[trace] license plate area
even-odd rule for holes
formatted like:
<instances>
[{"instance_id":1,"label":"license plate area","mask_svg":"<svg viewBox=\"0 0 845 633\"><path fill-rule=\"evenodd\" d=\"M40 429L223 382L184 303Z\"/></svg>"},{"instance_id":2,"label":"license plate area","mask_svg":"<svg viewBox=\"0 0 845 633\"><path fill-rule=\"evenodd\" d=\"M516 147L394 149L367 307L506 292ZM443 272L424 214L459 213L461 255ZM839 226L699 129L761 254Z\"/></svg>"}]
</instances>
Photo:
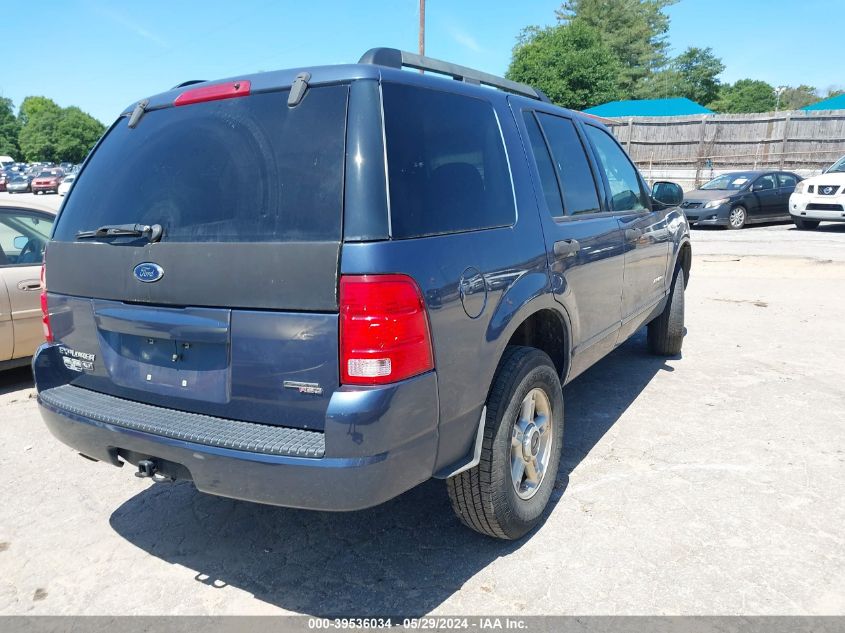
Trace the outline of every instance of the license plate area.
<instances>
[{"instance_id":1,"label":"license plate area","mask_svg":"<svg viewBox=\"0 0 845 633\"><path fill-rule=\"evenodd\" d=\"M118 386L159 394L217 403L230 402L229 311L209 309L171 309L121 306L114 308L112 302L98 302L95 313L104 366L111 380Z\"/></svg>"}]
</instances>

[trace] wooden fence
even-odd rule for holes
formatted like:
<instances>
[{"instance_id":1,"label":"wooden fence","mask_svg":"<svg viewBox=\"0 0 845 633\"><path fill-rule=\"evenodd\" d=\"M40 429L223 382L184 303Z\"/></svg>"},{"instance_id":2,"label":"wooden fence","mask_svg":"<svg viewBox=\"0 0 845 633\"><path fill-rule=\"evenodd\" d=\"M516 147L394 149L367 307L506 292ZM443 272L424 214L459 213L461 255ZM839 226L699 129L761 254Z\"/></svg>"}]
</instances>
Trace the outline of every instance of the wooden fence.
<instances>
[{"instance_id":1,"label":"wooden fence","mask_svg":"<svg viewBox=\"0 0 845 633\"><path fill-rule=\"evenodd\" d=\"M714 169L787 169L818 170L845 154L845 111L784 111L764 114L733 114L675 117L636 117L611 120L613 132L639 166L645 170L672 168L694 170L696 185Z\"/></svg>"}]
</instances>

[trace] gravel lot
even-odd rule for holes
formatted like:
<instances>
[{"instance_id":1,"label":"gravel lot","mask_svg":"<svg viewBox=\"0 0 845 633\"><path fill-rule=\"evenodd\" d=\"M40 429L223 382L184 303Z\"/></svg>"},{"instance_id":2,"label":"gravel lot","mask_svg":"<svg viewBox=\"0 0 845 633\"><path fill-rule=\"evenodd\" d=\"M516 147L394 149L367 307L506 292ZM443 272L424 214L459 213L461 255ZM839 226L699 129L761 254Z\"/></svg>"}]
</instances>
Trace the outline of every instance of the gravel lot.
<instances>
[{"instance_id":1,"label":"gravel lot","mask_svg":"<svg viewBox=\"0 0 845 633\"><path fill-rule=\"evenodd\" d=\"M566 388L565 454L550 512L539 530L518 543L499 543L468 532L452 517L442 482L432 481L376 509L347 514L314 513L261 506L199 494L189 483L153 484L132 477L132 471L86 461L50 437L38 416L27 371L5 372L0 382L0 614L262 614L292 612L311 614L628 614L845 614L845 362L841 359L845 343L845 225L827 225L810 234L782 225L750 228L739 232L695 230L692 279L687 296L687 337L682 359L664 361L647 355L642 332Z\"/></svg>"}]
</instances>

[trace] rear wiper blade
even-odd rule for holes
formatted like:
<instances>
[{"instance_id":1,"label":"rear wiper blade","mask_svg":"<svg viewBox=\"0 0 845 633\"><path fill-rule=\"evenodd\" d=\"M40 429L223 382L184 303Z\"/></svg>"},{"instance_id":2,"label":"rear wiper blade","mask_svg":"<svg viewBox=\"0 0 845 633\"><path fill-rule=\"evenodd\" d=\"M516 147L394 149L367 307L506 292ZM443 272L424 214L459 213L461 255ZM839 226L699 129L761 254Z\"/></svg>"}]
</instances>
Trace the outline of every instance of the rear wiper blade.
<instances>
[{"instance_id":1,"label":"rear wiper blade","mask_svg":"<svg viewBox=\"0 0 845 633\"><path fill-rule=\"evenodd\" d=\"M157 242L161 239L163 232L162 226L158 224L149 225L139 224L125 224L121 225L106 225L93 230L77 232L76 239L84 239L110 237L147 237L150 242Z\"/></svg>"}]
</instances>

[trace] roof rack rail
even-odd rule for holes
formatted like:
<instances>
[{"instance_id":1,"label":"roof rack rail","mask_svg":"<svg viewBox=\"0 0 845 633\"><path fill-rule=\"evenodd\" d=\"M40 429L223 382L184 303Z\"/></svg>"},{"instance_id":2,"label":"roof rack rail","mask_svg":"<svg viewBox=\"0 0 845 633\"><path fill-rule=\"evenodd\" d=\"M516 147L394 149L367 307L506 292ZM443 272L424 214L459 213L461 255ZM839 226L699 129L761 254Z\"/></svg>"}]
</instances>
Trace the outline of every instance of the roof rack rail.
<instances>
[{"instance_id":1,"label":"roof rack rail","mask_svg":"<svg viewBox=\"0 0 845 633\"><path fill-rule=\"evenodd\" d=\"M399 69L406 67L423 70L450 76L454 79L468 83L486 85L546 102L551 101L542 91L531 86L467 67L393 48L374 48L367 51L360 59L358 63L363 64L374 64Z\"/></svg>"}]
</instances>

